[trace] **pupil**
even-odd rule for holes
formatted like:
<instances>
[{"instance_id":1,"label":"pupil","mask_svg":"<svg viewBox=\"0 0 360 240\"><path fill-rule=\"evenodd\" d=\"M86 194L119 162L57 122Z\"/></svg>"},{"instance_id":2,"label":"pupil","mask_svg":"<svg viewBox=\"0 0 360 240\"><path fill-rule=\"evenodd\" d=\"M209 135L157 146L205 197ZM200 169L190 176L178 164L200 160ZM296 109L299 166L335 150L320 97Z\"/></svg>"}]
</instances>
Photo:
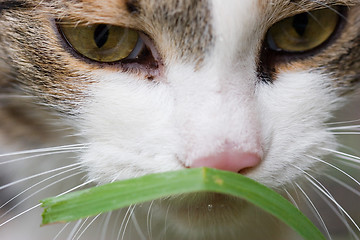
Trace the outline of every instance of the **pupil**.
<instances>
[{"instance_id":1,"label":"pupil","mask_svg":"<svg viewBox=\"0 0 360 240\"><path fill-rule=\"evenodd\" d=\"M293 24L292 25L295 30L299 35L299 36L303 36L305 32L309 21L307 13L303 13L301 14L295 15L293 20Z\"/></svg>"},{"instance_id":2,"label":"pupil","mask_svg":"<svg viewBox=\"0 0 360 240\"><path fill-rule=\"evenodd\" d=\"M103 47L107 41L109 36L109 28L108 26L104 24L101 24L97 26L94 32L94 39L97 46L99 48Z\"/></svg>"}]
</instances>

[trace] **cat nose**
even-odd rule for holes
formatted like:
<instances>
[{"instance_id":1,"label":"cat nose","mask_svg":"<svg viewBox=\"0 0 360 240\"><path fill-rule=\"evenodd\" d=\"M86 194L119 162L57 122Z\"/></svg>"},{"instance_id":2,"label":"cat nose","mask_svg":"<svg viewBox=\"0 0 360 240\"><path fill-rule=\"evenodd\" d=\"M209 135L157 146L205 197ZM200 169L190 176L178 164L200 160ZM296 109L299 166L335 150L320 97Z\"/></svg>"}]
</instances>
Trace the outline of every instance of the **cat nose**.
<instances>
[{"instance_id":1,"label":"cat nose","mask_svg":"<svg viewBox=\"0 0 360 240\"><path fill-rule=\"evenodd\" d=\"M231 149L218 153L208 156L199 158L194 160L190 166L190 168L205 167L214 168L216 169L229 171L239 173L244 169L251 168L255 167L260 164L261 158L258 154L249 152L244 152L240 150L234 149Z\"/></svg>"}]
</instances>

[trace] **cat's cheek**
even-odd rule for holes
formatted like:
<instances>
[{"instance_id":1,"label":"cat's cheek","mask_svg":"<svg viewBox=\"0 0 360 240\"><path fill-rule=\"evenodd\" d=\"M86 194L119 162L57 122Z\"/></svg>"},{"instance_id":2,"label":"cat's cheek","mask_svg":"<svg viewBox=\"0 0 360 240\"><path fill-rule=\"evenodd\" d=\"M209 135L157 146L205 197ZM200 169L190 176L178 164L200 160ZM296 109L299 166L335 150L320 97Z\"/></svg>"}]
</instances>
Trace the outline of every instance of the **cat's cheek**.
<instances>
[{"instance_id":1,"label":"cat's cheek","mask_svg":"<svg viewBox=\"0 0 360 240\"><path fill-rule=\"evenodd\" d=\"M332 149L336 148L335 138L326 127L326 122L332 117L332 113L341 103L341 99L330 89L331 79L324 74L319 73L297 72L285 72L280 74L273 84L259 86L257 94L261 117L260 116L264 143L265 158L262 165L250 177L272 187L280 186L295 180L296 178L304 175L304 171L308 170L316 166L323 165L316 158L322 159L327 151L323 149L328 148Z\"/></svg>"},{"instance_id":2,"label":"cat's cheek","mask_svg":"<svg viewBox=\"0 0 360 240\"><path fill-rule=\"evenodd\" d=\"M103 73L98 82L92 86L91 96L83 108L82 119L78 122L81 134L90 145L83 153L81 162L88 170L90 178L99 178L99 182L128 178L155 172L169 171L183 168L176 154L179 150L181 141L174 129L172 118L173 105L172 99L166 86L140 80L116 73L116 74Z\"/></svg>"}]
</instances>

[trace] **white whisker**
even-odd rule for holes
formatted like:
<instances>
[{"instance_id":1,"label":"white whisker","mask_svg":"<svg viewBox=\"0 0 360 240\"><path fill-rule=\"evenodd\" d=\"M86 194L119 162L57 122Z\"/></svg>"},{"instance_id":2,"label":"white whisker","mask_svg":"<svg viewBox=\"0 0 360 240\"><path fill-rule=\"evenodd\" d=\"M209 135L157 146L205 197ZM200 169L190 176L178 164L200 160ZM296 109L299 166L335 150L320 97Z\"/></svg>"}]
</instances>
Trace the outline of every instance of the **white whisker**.
<instances>
[{"instance_id":1,"label":"white whisker","mask_svg":"<svg viewBox=\"0 0 360 240\"><path fill-rule=\"evenodd\" d=\"M81 237L85 232L93 223L101 214L99 214L95 216L92 220L85 228L79 235L76 239L77 240L79 240Z\"/></svg>"},{"instance_id":2,"label":"white whisker","mask_svg":"<svg viewBox=\"0 0 360 240\"><path fill-rule=\"evenodd\" d=\"M40 204L42 203L38 204L30 208L29 208L26 210L12 217L4 222L0 224L0 228L1 227L10 222L14 220L28 212L42 205Z\"/></svg>"},{"instance_id":3,"label":"white whisker","mask_svg":"<svg viewBox=\"0 0 360 240\"><path fill-rule=\"evenodd\" d=\"M36 98L36 97L28 95L23 95L7 94L0 94L0 99L4 99L17 98L27 98L31 99L32 98Z\"/></svg>"},{"instance_id":4,"label":"white whisker","mask_svg":"<svg viewBox=\"0 0 360 240\"><path fill-rule=\"evenodd\" d=\"M72 240L74 235L77 231L82 221L82 219L78 220L70 233L67 239L68 240Z\"/></svg>"},{"instance_id":5,"label":"white whisker","mask_svg":"<svg viewBox=\"0 0 360 240\"><path fill-rule=\"evenodd\" d=\"M171 205L171 203L169 203L169 204L166 211L165 217L164 232L165 237L166 236L167 226L167 221L169 212Z\"/></svg>"},{"instance_id":6,"label":"white whisker","mask_svg":"<svg viewBox=\"0 0 360 240\"><path fill-rule=\"evenodd\" d=\"M317 179L313 176L307 172L296 166L292 165L293 166L298 169L306 175L305 177L312 179L314 182L318 184L318 186L320 186L323 190L324 191L332 198L335 200L334 196L330 193L326 187ZM340 213L343 215L343 214L339 208Z\"/></svg>"},{"instance_id":7,"label":"white whisker","mask_svg":"<svg viewBox=\"0 0 360 240\"><path fill-rule=\"evenodd\" d=\"M342 157L338 159L334 158L336 159L331 159L339 163L343 166L345 166L349 167L353 169L359 169L360 171L360 165L356 163L352 162L352 160L350 159L344 159L347 157ZM344 160L348 160L349 161L344 161Z\"/></svg>"},{"instance_id":8,"label":"white whisker","mask_svg":"<svg viewBox=\"0 0 360 240\"><path fill-rule=\"evenodd\" d=\"M2 186L0 186L0 190L2 190L6 188L22 182L35 178L41 176L58 171L68 168L78 166L80 165L80 163L77 163L69 165L54 169L40 173L34 175L9 183Z\"/></svg>"},{"instance_id":9,"label":"white whisker","mask_svg":"<svg viewBox=\"0 0 360 240\"><path fill-rule=\"evenodd\" d=\"M285 191L285 192L293 205L297 208L299 209L299 207L296 202L295 200L289 192L284 188L283 187L283 191Z\"/></svg>"},{"instance_id":10,"label":"white whisker","mask_svg":"<svg viewBox=\"0 0 360 240\"><path fill-rule=\"evenodd\" d=\"M112 233L111 238L108 239L112 239L118 239L119 236L121 234L117 231L118 228L116 227L120 224L118 224L120 220L121 214L123 210L124 209L119 209L121 210L118 210L115 218L113 226L115 226L111 229L113 229ZM118 236L117 238L114 237L117 236Z\"/></svg>"},{"instance_id":11,"label":"white whisker","mask_svg":"<svg viewBox=\"0 0 360 240\"><path fill-rule=\"evenodd\" d=\"M61 154L68 153L72 153L79 152L84 148L80 148L76 149L75 148L71 150L66 150L54 151L54 152L38 154L15 159L2 162L0 162L0 165L8 164L16 162L23 161L29 159L51 155Z\"/></svg>"},{"instance_id":12,"label":"white whisker","mask_svg":"<svg viewBox=\"0 0 360 240\"><path fill-rule=\"evenodd\" d=\"M329 9L335 13L339 16L345 21L348 22L347 18L333 7L332 6L317 0L309 0L316 3L324 7Z\"/></svg>"},{"instance_id":13,"label":"white whisker","mask_svg":"<svg viewBox=\"0 0 360 240\"><path fill-rule=\"evenodd\" d=\"M0 209L2 208L15 199L21 195L44 182L45 182L58 176L68 172L73 171L82 167L80 166L73 168L56 174L47 178L42 180L43 181L38 182L35 184L22 191L10 199L2 205L1 204Z\"/></svg>"},{"instance_id":14,"label":"white whisker","mask_svg":"<svg viewBox=\"0 0 360 240\"><path fill-rule=\"evenodd\" d=\"M336 166L325 161L315 157L309 156L307 156L313 159L323 163L339 171L340 172L345 175L352 180L357 184L360 186L360 182L358 181L353 177L349 174L344 171L338 167L336 167Z\"/></svg>"},{"instance_id":15,"label":"white whisker","mask_svg":"<svg viewBox=\"0 0 360 240\"><path fill-rule=\"evenodd\" d=\"M348 125L350 126L346 126L330 127L326 129L332 131L337 130L342 130L353 129L358 130L360 129L360 125Z\"/></svg>"},{"instance_id":16,"label":"white whisker","mask_svg":"<svg viewBox=\"0 0 360 240\"><path fill-rule=\"evenodd\" d=\"M84 218L86 219L81 219L83 220L81 225L78 227L76 232L74 233L72 238L71 239L71 240L75 240L75 237L78 235L82 228L86 223L89 219L89 217Z\"/></svg>"},{"instance_id":17,"label":"white whisker","mask_svg":"<svg viewBox=\"0 0 360 240\"><path fill-rule=\"evenodd\" d=\"M347 189L353 193L359 196L360 198L360 191L359 191L347 184L334 177L330 175L327 175L326 177L337 183L343 187Z\"/></svg>"},{"instance_id":18,"label":"white whisker","mask_svg":"<svg viewBox=\"0 0 360 240\"><path fill-rule=\"evenodd\" d=\"M71 222L66 223L65 225L57 234L53 239L54 240L56 240L67 227L70 223Z\"/></svg>"},{"instance_id":19,"label":"white whisker","mask_svg":"<svg viewBox=\"0 0 360 240\"><path fill-rule=\"evenodd\" d=\"M91 180L90 180L81 184L66 191L62 193L57 195L56 197L58 197L66 194L82 187L86 185L95 181L97 180L95 179Z\"/></svg>"},{"instance_id":20,"label":"white whisker","mask_svg":"<svg viewBox=\"0 0 360 240\"><path fill-rule=\"evenodd\" d=\"M328 125L340 125L352 123L360 122L360 119L355 119L357 120L342 121L336 122L332 122L326 124Z\"/></svg>"},{"instance_id":21,"label":"white whisker","mask_svg":"<svg viewBox=\"0 0 360 240\"><path fill-rule=\"evenodd\" d=\"M332 132L333 135L360 135L360 132Z\"/></svg>"},{"instance_id":22,"label":"white whisker","mask_svg":"<svg viewBox=\"0 0 360 240\"><path fill-rule=\"evenodd\" d=\"M151 240L152 238L152 225L151 220L152 216L151 212L153 204L154 204L154 200L150 202L149 208L147 214L147 229L148 235L150 239Z\"/></svg>"},{"instance_id":23,"label":"white whisker","mask_svg":"<svg viewBox=\"0 0 360 240\"><path fill-rule=\"evenodd\" d=\"M310 198L300 186L296 183L295 184L305 197L307 199L307 203L311 204L310 205L314 212L315 210L315 215L325 231L329 239L331 240L332 238L324 221L321 215L314 204L311 200Z\"/></svg>"},{"instance_id":24,"label":"white whisker","mask_svg":"<svg viewBox=\"0 0 360 240\"><path fill-rule=\"evenodd\" d=\"M34 209L42 205L41 203L40 203L22 212L11 218L0 224L0 228L1 227L13 220ZM57 195L57 196L61 196L72 191L77 189L90 183L94 181L95 180L90 180L86 182L84 182L84 183L74 187L62 193Z\"/></svg>"},{"instance_id":25,"label":"white whisker","mask_svg":"<svg viewBox=\"0 0 360 240\"><path fill-rule=\"evenodd\" d=\"M353 159L354 162L360 163L360 157L359 157L349 154L339 151L331 149L325 148L321 148L324 150L334 153L338 155L349 157L349 158Z\"/></svg>"},{"instance_id":26,"label":"white whisker","mask_svg":"<svg viewBox=\"0 0 360 240\"><path fill-rule=\"evenodd\" d=\"M359 239L357 235L349 224L345 217L344 213L342 212L340 208L334 206L332 200L330 201L328 196L324 195L321 191L320 192L317 188L316 189L312 183L312 186L314 190L318 195L330 208L336 215L338 218L344 225L351 234L351 235L355 237L355 239ZM333 200L335 200L334 198Z\"/></svg>"},{"instance_id":27,"label":"white whisker","mask_svg":"<svg viewBox=\"0 0 360 240\"><path fill-rule=\"evenodd\" d=\"M131 219L138 234L141 240L145 240L147 239L144 234L136 218L135 212L131 215Z\"/></svg>"},{"instance_id":28,"label":"white whisker","mask_svg":"<svg viewBox=\"0 0 360 240\"><path fill-rule=\"evenodd\" d=\"M2 218L15 208L33 196L46 189L54 185L67 179L77 175L83 172L77 172L54 182L36 191L28 196L9 209L4 213L1 216L0 214L0 219Z\"/></svg>"},{"instance_id":29,"label":"white whisker","mask_svg":"<svg viewBox=\"0 0 360 240\"><path fill-rule=\"evenodd\" d=\"M102 229L101 237L100 238L101 240L105 240L106 234L110 220L112 214L112 210L111 212L108 212L103 226Z\"/></svg>"},{"instance_id":30,"label":"white whisker","mask_svg":"<svg viewBox=\"0 0 360 240\"><path fill-rule=\"evenodd\" d=\"M307 179L321 192L330 200L344 213L357 229L360 233L360 229L359 227L353 219L343 207L331 196L325 191L317 184L310 178L306 176Z\"/></svg>"},{"instance_id":31,"label":"white whisker","mask_svg":"<svg viewBox=\"0 0 360 240\"><path fill-rule=\"evenodd\" d=\"M125 215L120 226L120 227L117 238L118 240L120 239L120 235L122 231L123 233L121 239L123 240L124 238L124 237L126 230L127 224L128 224L133 211L134 211L135 206L134 205L130 205L127 210Z\"/></svg>"},{"instance_id":32,"label":"white whisker","mask_svg":"<svg viewBox=\"0 0 360 240\"><path fill-rule=\"evenodd\" d=\"M35 149L20 151L8 153L2 154L0 154L0 157L7 157L17 155L27 154L38 153L48 152L53 151L66 150L70 150L77 147L82 148L86 147L90 144L73 144L71 145L67 145L52 147Z\"/></svg>"}]
</instances>

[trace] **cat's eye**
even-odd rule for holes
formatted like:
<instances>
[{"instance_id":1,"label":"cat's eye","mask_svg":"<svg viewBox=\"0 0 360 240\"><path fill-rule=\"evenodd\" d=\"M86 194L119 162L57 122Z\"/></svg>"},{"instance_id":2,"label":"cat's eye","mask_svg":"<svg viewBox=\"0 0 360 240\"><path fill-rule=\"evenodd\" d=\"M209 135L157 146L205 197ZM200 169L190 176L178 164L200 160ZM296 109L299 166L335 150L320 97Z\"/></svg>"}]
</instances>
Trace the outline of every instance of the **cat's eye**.
<instances>
[{"instance_id":1,"label":"cat's eye","mask_svg":"<svg viewBox=\"0 0 360 240\"><path fill-rule=\"evenodd\" d=\"M81 25L75 26L71 24L59 24L59 27L64 37L72 48L81 55L87 58L98 62L107 63L116 62L125 59L133 59L137 58L144 48L144 44L138 32L135 30L118 26L102 24L86 25Z\"/></svg>"},{"instance_id":2,"label":"cat's eye","mask_svg":"<svg viewBox=\"0 0 360 240\"><path fill-rule=\"evenodd\" d=\"M326 42L336 29L339 21L338 8L328 8L299 14L285 19L277 23L270 28L267 35L267 43L270 49L277 51L292 52L304 52L315 48Z\"/></svg>"}]
</instances>

